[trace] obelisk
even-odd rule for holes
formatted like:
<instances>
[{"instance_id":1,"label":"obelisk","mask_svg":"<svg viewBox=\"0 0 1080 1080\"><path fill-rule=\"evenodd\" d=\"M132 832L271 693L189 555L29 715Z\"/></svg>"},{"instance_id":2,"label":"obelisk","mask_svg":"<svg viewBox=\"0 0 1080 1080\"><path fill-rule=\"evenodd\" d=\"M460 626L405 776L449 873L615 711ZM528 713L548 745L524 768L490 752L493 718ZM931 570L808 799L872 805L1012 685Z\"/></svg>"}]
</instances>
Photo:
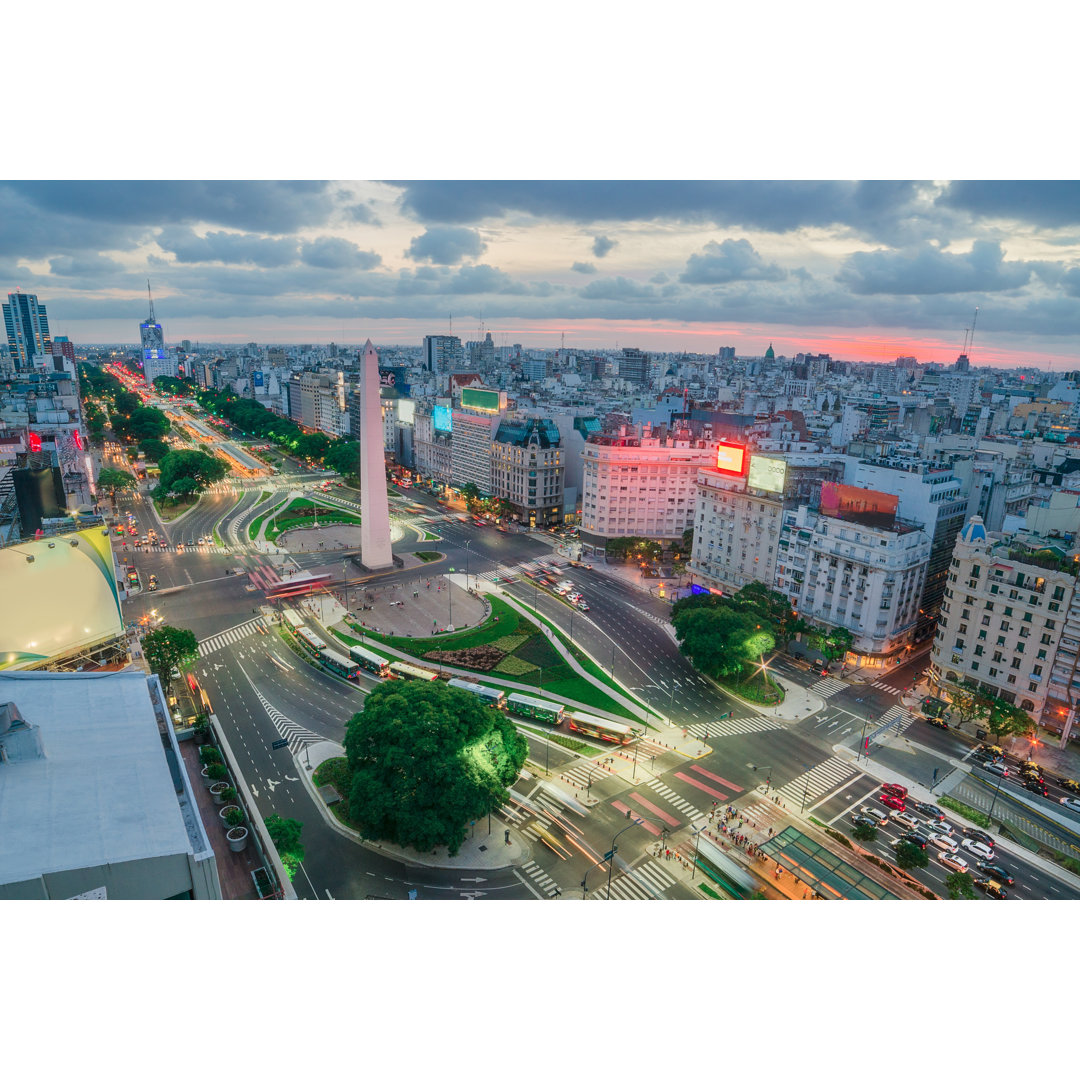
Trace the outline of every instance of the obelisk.
<instances>
[{"instance_id":1,"label":"obelisk","mask_svg":"<svg viewBox=\"0 0 1080 1080\"><path fill-rule=\"evenodd\" d=\"M368 570L378 570L393 566L390 536L390 528L384 457L378 355L369 338L363 353L360 376L361 409L361 430L359 434L361 462L361 561Z\"/></svg>"}]
</instances>

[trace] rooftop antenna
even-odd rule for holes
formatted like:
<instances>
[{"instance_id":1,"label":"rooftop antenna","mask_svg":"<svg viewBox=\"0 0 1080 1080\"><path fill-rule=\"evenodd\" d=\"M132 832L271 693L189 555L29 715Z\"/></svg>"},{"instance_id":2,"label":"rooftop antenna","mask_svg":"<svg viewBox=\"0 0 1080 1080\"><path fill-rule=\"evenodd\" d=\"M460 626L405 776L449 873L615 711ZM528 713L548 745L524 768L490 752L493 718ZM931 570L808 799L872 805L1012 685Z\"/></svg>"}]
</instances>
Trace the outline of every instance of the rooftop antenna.
<instances>
[{"instance_id":1,"label":"rooftop antenna","mask_svg":"<svg viewBox=\"0 0 1080 1080\"><path fill-rule=\"evenodd\" d=\"M151 290L150 280L148 279L147 284L148 288L149 308L149 322L154 323L156 322Z\"/></svg>"}]
</instances>

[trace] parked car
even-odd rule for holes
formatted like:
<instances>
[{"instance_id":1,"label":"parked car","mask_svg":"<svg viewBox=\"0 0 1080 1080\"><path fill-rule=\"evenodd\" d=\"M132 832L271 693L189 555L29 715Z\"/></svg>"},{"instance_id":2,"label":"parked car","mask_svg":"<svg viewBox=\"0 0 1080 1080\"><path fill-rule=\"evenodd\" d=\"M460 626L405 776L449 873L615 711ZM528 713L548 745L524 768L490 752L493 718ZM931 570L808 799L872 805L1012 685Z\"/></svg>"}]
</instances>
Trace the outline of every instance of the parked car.
<instances>
[{"instance_id":1,"label":"parked car","mask_svg":"<svg viewBox=\"0 0 1080 1080\"><path fill-rule=\"evenodd\" d=\"M988 772L1003 777L1007 777L1009 773L1008 767L1002 763L997 761L986 761L982 763L982 768Z\"/></svg>"},{"instance_id":2,"label":"parked car","mask_svg":"<svg viewBox=\"0 0 1080 1080\"><path fill-rule=\"evenodd\" d=\"M961 841L961 846L979 858L985 861L993 860L994 855L993 849L981 842L970 838L966 838Z\"/></svg>"},{"instance_id":3,"label":"parked car","mask_svg":"<svg viewBox=\"0 0 1080 1080\"><path fill-rule=\"evenodd\" d=\"M901 811L905 809L905 803L903 799L894 796L884 792L879 795L879 800L891 809Z\"/></svg>"},{"instance_id":4,"label":"parked car","mask_svg":"<svg viewBox=\"0 0 1080 1080\"><path fill-rule=\"evenodd\" d=\"M952 853L957 853L959 845L953 838L941 833L935 833L930 839L930 843L942 850Z\"/></svg>"},{"instance_id":5,"label":"parked car","mask_svg":"<svg viewBox=\"0 0 1080 1080\"><path fill-rule=\"evenodd\" d=\"M1062 797L1057 801L1062 805L1076 812L1080 812L1080 799L1068 797Z\"/></svg>"},{"instance_id":6,"label":"parked car","mask_svg":"<svg viewBox=\"0 0 1080 1080\"><path fill-rule=\"evenodd\" d=\"M1007 898L1007 894L1003 886L996 880L975 878L973 884L984 891L989 898L1002 900Z\"/></svg>"},{"instance_id":7,"label":"parked car","mask_svg":"<svg viewBox=\"0 0 1080 1080\"><path fill-rule=\"evenodd\" d=\"M915 802L912 807L920 813L937 820L944 820L945 814L937 805L921 802Z\"/></svg>"},{"instance_id":8,"label":"parked car","mask_svg":"<svg viewBox=\"0 0 1080 1080\"><path fill-rule=\"evenodd\" d=\"M964 873L968 873L968 865L967 861L958 855L946 852L940 852L937 859L945 866L956 872Z\"/></svg>"},{"instance_id":9,"label":"parked car","mask_svg":"<svg viewBox=\"0 0 1080 1080\"><path fill-rule=\"evenodd\" d=\"M1000 883L1006 885L1013 886L1015 883L1014 878L1002 867L981 859L976 864L979 870Z\"/></svg>"}]
</instances>

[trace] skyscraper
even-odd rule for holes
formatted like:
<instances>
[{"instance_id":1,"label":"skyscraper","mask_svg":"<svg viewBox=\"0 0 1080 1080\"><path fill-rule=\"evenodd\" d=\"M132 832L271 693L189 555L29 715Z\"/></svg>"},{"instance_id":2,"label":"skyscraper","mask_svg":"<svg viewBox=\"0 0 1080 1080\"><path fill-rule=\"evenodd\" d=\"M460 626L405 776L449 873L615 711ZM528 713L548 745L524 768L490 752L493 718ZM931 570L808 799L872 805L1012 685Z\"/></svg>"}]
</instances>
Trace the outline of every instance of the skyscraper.
<instances>
[{"instance_id":1,"label":"skyscraper","mask_svg":"<svg viewBox=\"0 0 1080 1080\"><path fill-rule=\"evenodd\" d=\"M44 305L39 303L36 295L17 292L8 295L8 303L3 305L3 310L10 361L16 370L25 371L51 366L52 352L46 309Z\"/></svg>"},{"instance_id":2,"label":"skyscraper","mask_svg":"<svg viewBox=\"0 0 1080 1080\"><path fill-rule=\"evenodd\" d=\"M156 322L150 284L148 280L149 318L140 324L141 356L144 380L151 385L156 378L163 375L176 376L177 370L174 361L169 357L164 345L163 329L160 323Z\"/></svg>"},{"instance_id":3,"label":"skyscraper","mask_svg":"<svg viewBox=\"0 0 1080 1080\"><path fill-rule=\"evenodd\" d=\"M460 338L448 335L430 335L424 337L423 350L423 365L427 371L437 373L445 373L459 368L463 360L463 350Z\"/></svg>"}]
</instances>

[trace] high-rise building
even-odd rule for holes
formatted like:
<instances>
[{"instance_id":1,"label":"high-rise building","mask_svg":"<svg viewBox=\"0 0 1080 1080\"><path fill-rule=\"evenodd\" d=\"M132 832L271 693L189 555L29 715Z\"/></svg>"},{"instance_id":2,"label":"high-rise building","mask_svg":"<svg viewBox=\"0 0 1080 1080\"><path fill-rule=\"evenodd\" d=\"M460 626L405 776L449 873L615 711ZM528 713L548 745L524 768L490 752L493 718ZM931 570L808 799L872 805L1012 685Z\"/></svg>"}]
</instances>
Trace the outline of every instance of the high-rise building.
<instances>
[{"instance_id":1,"label":"high-rise building","mask_svg":"<svg viewBox=\"0 0 1080 1080\"><path fill-rule=\"evenodd\" d=\"M455 336L443 335L430 335L424 337L422 364L427 371L435 373L446 373L460 367L463 362L464 354L461 339Z\"/></svg>"},{"instance_id":2,"label":"high-rise building","mask_svg":"<svg viewBox=\"0 0 1080 1080\"><path fill-rule=\"evenodd\" d=\"M624 348L619 359L619 374L620 378L643 385L649 381L650 361L649 355L636 348Z\"/></svg>"},{"instance_id":3,"label":"high-rise building","mask_svg":"<svg viewBox=\"0 0 1080 1080\"><path fill-rule=\"evenodd\" d=\"M17 292L8 295L8 303L3 305L3 311L11 366L17 371L27 371L51 367L52 351L46 308L44 304L40 304L36 295Z\"/></svg>"},{"instance_id":4,"label":"high-rise building","mask_svg":"<svg viewBox=\"0 0 1080 1080\"><path fill-rule=\"evenodd\" d=\"M483 496L492 494L492 442L507 405L506 392L470 386L461 389L460 406L452 411L452 484L459 489L466 483L474 483Z\"/></svg>"},{"instance_id":5,"label":"high-rise building","mask_svg":"<svg viewBox=\"0 0 1080 1080\"><path fill-rule=\"evenodd\" d=\"M557 524L562 520L563 489L563 455L559 430L554 421L535 417L525 419L509 418L501 420L490 451L493 495L513 503L515 519L531 526Z\"/></svg>"}]
</instances>

